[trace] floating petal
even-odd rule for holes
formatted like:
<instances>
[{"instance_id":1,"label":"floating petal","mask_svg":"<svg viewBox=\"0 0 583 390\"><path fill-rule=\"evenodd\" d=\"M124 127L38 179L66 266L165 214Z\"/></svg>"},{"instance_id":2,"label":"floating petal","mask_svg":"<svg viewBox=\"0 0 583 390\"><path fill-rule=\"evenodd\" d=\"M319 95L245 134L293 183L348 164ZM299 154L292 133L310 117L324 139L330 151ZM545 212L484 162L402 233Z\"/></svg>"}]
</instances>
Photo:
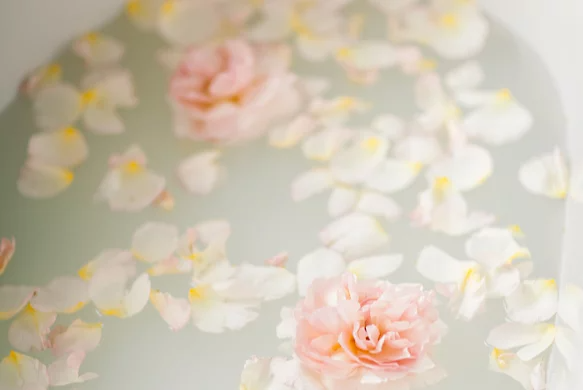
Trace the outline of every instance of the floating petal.
<instances>
[{"instance_id":1,"label":"floating petal","mask_svg":"<svg viewBox=\"0 0 583 390\"><path fill-rule=\"evenodd\" d=\"M74 128L71 127L48 133L39 133L32 136L29 142L28 151L30 158L39 164L58 167L72 167L80 164L86 160L89 153L87 143L83 134Z\"/></svg>"},{"instance_id":2,"label":"floating petal","mask_svg":"<svg viewBox=\"0 0 583 390\"><path fill-rule=\"evenodd\" d=\"M74 87L68 84L59 83L45 87L37 93L34 99L34 108L37 126L45 130L56 130L65 128L75 123L81 114L82 108L82 96Z\"/></svg>"},{"instance_id":3,"label":"floating petal","mask_svg":"<svg viewBox=\"0 0 583 390\"><path fill-rule=\"evenodd\" d=\"M56 313L44 313L35 310L28 304L12 322L8 331L8 340L13 347L24 352L38 352L42 351L48 347L48 341L47 336L57 317Z\"/></svg>"},{"instance_id":4,"label":"floating petal","mask_svg":"<svg viewBox=\"0 0 583 390\"><path fill-rule=\"evenodd\" d=\"M73 44L73 51L85 61L88 66L95 67L111 66L119 62L124 53L124 47L122 43L116 39L108 36L97 33L89 33L76 40Z\"/></svg>"},{"instance_id":5,"label":"floating petal","mask_svg":"<svg viewBox=\"0 0 583 390\"><path fill-rule=\"evenodd\" d=\"M366 186L382 193L391 194L405 189L412 185L414 181L417 177L421 167L419 163L388 159L378 165L373 173L367 178Z\"/></svg>"},{"instance_id":6,"label":"floating petal","mask_svg":"<svg viewBox=\"0 0 583 390\"><path fill-rule=\"evenodd\" d=\"M396 271L401 265L403 261L403 255L380 255L379 256L375 256L363 258L350 262L347 267L348 271L357 276L357 278L366 279L378 279L386 277Z\"/></svg>"},{"instance_id":7,"label":"floating petal","mask_svg":"<svg viewBox=\"0 0 583 390\"><path fill-rule=\"evenodd\" d=\"M522 185L531 193L561 199L567 196L569 181L567 164L558 147L552 153L531 159L522 165L519 171L519 179Z\"/></svg>"},{"instance_id":8,"label":"floating petal","mask_svg":"<svg viewBox=\"0 0 583 390\"><path fill-rule=\"evenodd\" d=\"M14 238L10 239L3 237L0 240L0 275L2 275L5 271L13 256L15 252L16 247L16 243Z\"/></svg>"},{"instance_id":9,"label":"floating petal","mask_svg":"<svg viewBox=\"0 0 583 390\"><path fill-rule=\"evenodd\" d=\"M433 246L428 246L423 249L418 258L416 268L419 273L426 278L438 283L460 283L475 264L469 261L461 261L456 259L439 249Z\"/></svg>"},{"instance_id":10,"label":"floating petal","mask_svg":"<svg viewBox=\"0 0 583 390\"><path fill-rule=\"evenodd\" d=\"M92 373L86 373L79 376L79 369L85 358L85 353L80 351L76 351L67 356L63 356L48 366L48 372L50 386L63 386L78 383L82 383L97 378L99 375Z\"/></svg>"},{"instance_id":11,"label":"floating petal","mask_svg":"<svg viewBox=\"0 0 583 390\"><path fill-rule=\"evenodd\" d=\"M333 186L334 182L333 178L329 170L320 168L322 169L314 169L302 174L293 181L291 190L292 198L295 202L302 201L323 191Z\"/></svg>"},{"instance_id":12,"label":"floating petal","mask_svg":"<svg viewBox=\"0 0 583 390\"><path fill-rule=\"evenodd\" d=\"M99 344L101 340L103 324L99 323L86 323L79 319L75 319L68 327L56 328L49 334L49 339L51 346L51 350L54 356L59 357L72 353L76 351L85 353L93 351Z\"/></svg>"},{"instance_id":13,"label":"floating petal","mask_svg":"<svg viewBox=\"0 0 583 390\"><path fill-rule=\"evenodd\" d=\"M350 130L341 128L332 128L316 132L316 133L306 138L302 145L302 151L307 159L319 161L328 161L354 136L354 132Z\"/></svg>"},{"instance_id":14,"label":"floating petal","mask_svg":"<svg viewBox=\"0 0 583 390\"><path fill-rule=\"evenodd\" d=\"M430 168L427 174L428 181L432 182L440 177L448 177L456 188L460 191L468 191L473 189L484 183L491 175L493 171L493 160L489 152L484 148L474 145L466 145L454 151L453 155L436 162Z\"/></svg>"},{"instance_id":15,"label":"floating petal","mask_svg":"<svg viewBox=\"0 0 583 390\"><path fill-rule=\"evenodd\" d=\"M59 277L50 282L47 286L39 288L36 294L31 301L31 306L36 310L43 312L53 312L70 314L82 309L89 300L87 282L78 277L68 276Z\"/></svg>"},{"instance_id":16,"label":"floating petal","mask_svg":"<svg viewBox=\"0 0 583 390\"><path fill-rule=\"evenodd\" d=\"M37 290L37 287L4 285L0 287L0 320L6 320L11 318L14 316L24 308L32 298Z\"/></svg>"},{"instance_id":17,"label":"floating petal","mask_svg":"<svg viewBox=\"0 0 583 390\"><path fill-rule=\"evenodd\" d=\"M359 196L357 191L353 189L346 187L338 187L333 190L328 202L328 212L330 216L335 217L345 214L350 211L354 209L358 201Z\"/></svg>"},{"instance_id":18,"label":"floating petal","mask_svg":"<svg viewBox=\"0 0 583 390\"><path fill-rule=\"evenodd\" d=\"M364 192L361 196L356 206L356 210L363 213L378 217L384 218L390 221L394 221L401 215L402 211L400 205L392 199L384 195L372 192Z\"/></svg>"},{"instance_id":19,"label":"floating petal","mask_svg":"<svg viewBox=\"0 0 583 390\"><path fill-rule=\"evenodd\" d=\"M136 230L132 239L132 254L139 260L148 263L156 263L162 261L171 257L174 252L177 248L179 235L178 230L174 225L163 223L154 223L150 222L143 225Z\"/></svg>"},{"instance_id":20,"label":"floating petal","mask_svg":"<svg viewBox=\"0 0 583 390\"><path fill-rule=\"evenodd\" d=\"M53 197L67 189L71 184L74 178L74 173L68 169L60 167L47 165L30 160L28 160L22 168L20 174L17 185L19 191L23 196L34 199L41 199Z\"/></svg>"},{"instance_id":21,"label":"floating petal","mask_svg":"<svg viewBox=\"0 0 583 390\"><path fill-rule=\"evenodd\" d=\"M152 304L160 314L163 319L169 326L172 331L177 331L183 328L188 322L191 316L191 311L190 304L187 299L179 298L178 299L173 297L168 293L163 293L157 290L150 293L150 300Z\"/></svg>"},{"instance_id":22,"label":"floating petal","mask_svg":"<svg viewBox=\"0 0 583 390\"><path fill-rule=\"evenodd\" d=\"M341 275L346 269L346 263L340 254L332 250L325 248L320 248L305 255L299 260L297 268L297 273L298 291L301 296L305 296L308 289L314 280L321 278L331 278Z\"/></svg>"},{"instance_id":23,"label":"floating petal","mask_svg":"<svg viewBox=\"0 0 583 390\"><path fill-rule=\"evenodd\" d=\"M49 378L46 366L36 359L13 351L0 362L0 385L2 389L11 390L46 390L49 385Z\"/></svg>"},{"instance_id":24,"label":"floating petal","mask_svg":"<svg viewBox=\"0 0 583 390\"><path fill-rule=\"evenodd\" d=\"M220 168L216 162L220 156L220 152L215 150L194 154L182 161L179 166L177 171L179 179L185 188L191 193L199 195L205 195L210 193L215 187L219 179L220 173Z\"/></svg>"}]
</instances>

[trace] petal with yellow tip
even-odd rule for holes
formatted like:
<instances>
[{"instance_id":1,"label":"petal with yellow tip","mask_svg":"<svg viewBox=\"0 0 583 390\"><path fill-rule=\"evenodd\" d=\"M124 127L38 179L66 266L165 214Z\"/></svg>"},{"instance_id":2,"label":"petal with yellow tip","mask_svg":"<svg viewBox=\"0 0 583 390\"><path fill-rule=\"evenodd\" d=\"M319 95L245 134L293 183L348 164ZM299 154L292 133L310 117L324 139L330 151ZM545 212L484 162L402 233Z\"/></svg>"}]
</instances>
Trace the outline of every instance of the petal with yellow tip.
<instances>
[{"instance_id":1,"label":"petal with yellow tip","mask_svg":"<svg viewBox=\"0 0 583 390\"><path fill-rule=\"evenodd\" d=\"M40 199L54 197L68 188L71 184L74 178L74 173L68 169L56 166L46 165L29 159L21 170L17 185L20 193L27 198Z\"/></svg>"},{"instance_id":2,"label":"petal with yellow tip","mask_svg":"<svg viewBox=\"0 0 583 390\"><path fill-rule=\"evenodd\" d=\"M56 313L52 312L45 313L35 310L31 305L27 305L12 322L8 331L8 340L15 349L25 352L38 352L42 351L48 347L48 340L47 336L57 317Z\"/></svg>"},{"instance_id":3,"label":"petal with yellow tip","mask_svg":"<svg viewBox=\"0 0 583 390\"><path fill-rule=\"evenodd\" d=\"M175 298L168 293L163 293L159 291L152 291L150 295L150 301L159 313L164 321L167 323L172 331L177 331L183 328L188 322L191 316L191 309L190 304L187 299L181 298Z\"/></svg>"},{"instance_id":4,"label":"petal with yellow tip","mask_svg":"<svg viewBox=\"0 0 583 390\"><path fill-rule=\"evenodd\" d=\"M49 378L46 366L36 359L26 355L11 351L0 363L0 386L2 389L15 390L22 390L26 389L43 390L47 389L49 385Z\"/></svg>"},{"instance_id":5,"label":"petal with yellow tip","mask_svg":"<svg viewBox=\"0 0 583 390\"><path fill-rule=\"evenodd\" d=\"M74 124L80 116L82 111L82 106L81 95L77 89L71 85L63 83L58 83L46 87L41 90L35 95L33 103L36 121L37 125L42 129L52 131L68 127Z\"/></svg>"},{"instance_id":6,"label":"petal with yellow tip","mask_svg":"<svg viewBox=\"0 0 583 390\"><path fill-rule=\"evenodd\" d=\"M79 351L87 353L93 351L101 342L103 323L86 323L80 319L76 319L67 327L55 327L48 336L49 338L51 351L55 357L64 356L76 351Z\"/></svg>"},{"instance_id":7,"label":"petal with yellow tip","mask_svg":"<svg viewBox=\"0 0 583 390\"><path fill-rule=\"evenodd\" d=\"M535 157L527 161L521 166L518 174L519 180L525 189L531 193L557 199L564 199L567 195L569 188L569 176L567 162L558 148L552 152L541 156Z\"/></svg>"},{"instance_id":8,"label":"petal with yellow tip","mask_svg":"<svg viewBox=\"0 0 583 390\"><path fill-rule=\"evenodd\" d=\"M68 276L63 276L55 279L45 286L40 288L31 301L31 304L34 309L45 312L73 313L81 309L89 300L88 286L87 282L78 277Z\"/></svg>"},{"instance_id":9,"label":"petal with yellow tip","mask_svg":"<svg viewBox=\"0 0 583 390\"><path fill-rule=\"evenodd\" d=\"M38 289L37 287L8 285L0 286L0 320L7 320L13 317L25 307Z\"/></svg>"},{"instance_id":10,"label":"petal with yellow tip","mask_svg":"<svg viewBox=\"0 0 583 390\"><path fill-rule=\"evenodd\" d=\"M50 166L67 167L72 167L80 164L87 159L89 152L87 143L82 133L73 127L69 127L49 133L44 132L33 135L29 140L28 153L31 159L38 163L45 164Z\"/></svg>"},{"instance_id":11,"label":"petal with yellow tip","mask_svg":"<svg viewBox=\"0 0 583 390\"><path fill-rule=\"evenodd\" d=\"M149 222L142 225L135 231L132 240L131 251L135 258L146 263L156 263L165 260L172 256L177 247L179 234L176 226L170 224Z\"/></svg>"},{"instance_id":12,"label":"petal with yellow tip","mask_svg":"<svg viewBox=\"0 0 583 390\"><path fill-rule=\"evenodd\" d=\"M505 302L507 317L514 322L530 324L548 321L557 313L559 296L557 286L555 280L529 280L523 282L513 293L506 297Z\"/></svg>"}]
</instances>

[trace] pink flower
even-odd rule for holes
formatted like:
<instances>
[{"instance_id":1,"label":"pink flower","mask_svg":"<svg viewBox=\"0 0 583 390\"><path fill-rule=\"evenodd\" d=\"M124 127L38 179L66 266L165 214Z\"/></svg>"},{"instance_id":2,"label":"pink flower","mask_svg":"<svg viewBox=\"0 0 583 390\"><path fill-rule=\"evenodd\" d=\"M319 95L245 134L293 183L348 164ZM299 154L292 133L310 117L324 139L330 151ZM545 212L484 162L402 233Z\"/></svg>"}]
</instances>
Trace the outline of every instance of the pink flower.
<instances>
[{"instance_id":1,"label":"pink flower","mask_svg":"<svg viewBox=\"0 0 583 390\"><path fill-rule=\"evenodd\" d=\"M295 111L299 102L297 93L293 86L295 79L288 71L288 53L285 46L254 46L243 40L231 40L220 44L208 44L191 48L187 51L171 79L170 88L170 98L176 110L176 132L178 136L220 143L231 143L257 137L263 134L274 120Z\"/></svg>"},{"instance_id":2,"label":"pink flower","mask_svg":"<svg viewBox=\"0 0 583 390\"><path fill-rule=\"evenodd\" d=\"M432 346L440 341L444 328L438 316L432 291L424 291L422 285L408 284L394 285L386 281L357 280L351 273L340 278L315 280L304 299L297 305L295 312L297 324L295 351L304 368L323 378L323 382L338 381L345 384L363 379L369 383L374 382L379 384L408 379L434 370L435 366L429 356ZM435 371L431 376L435 379Z\"/></svg>"},{"instance_id":3,"label":"pink flower","mask_svg":"<svg viewBox=\"0 0 583 390\"><path fill-rule=\"evenodd\" d=\"M0 275L3 274L11 259L15 251L15 245L16 247L15 239L1 238L0 241Z\"/></svg>"}]
</instances>

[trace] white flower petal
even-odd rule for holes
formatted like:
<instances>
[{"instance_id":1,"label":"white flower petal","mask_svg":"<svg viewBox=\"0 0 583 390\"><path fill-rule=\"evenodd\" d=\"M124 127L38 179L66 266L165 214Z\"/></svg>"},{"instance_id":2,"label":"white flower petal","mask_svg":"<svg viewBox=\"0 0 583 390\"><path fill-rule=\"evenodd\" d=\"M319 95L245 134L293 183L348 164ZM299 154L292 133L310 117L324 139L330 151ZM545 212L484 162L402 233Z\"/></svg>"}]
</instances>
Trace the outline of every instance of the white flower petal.
<instances>
[{"instance_id":1,"label":"white flower petal","mask_svg":"<svg viewBox=\"0 0 583 390\"><path fill-rule=\"evenodd\" d=\"M346 187L338 187L333 190L330 196L328 203L328 211L329 215L333 217L337 217L347 213L354 209L358 201L358 193L356 190Z\"/></svg>"},{"instance_id":2,"label":"white flower petal","mask_svg":"<svg viewBox=\"0 0 583 390\"><path fill-rule=\"evenodd\" d=\"M124 317L130 317L141 312L148 302L151 289L151 283L148 274L144 273L135 280L123 300L124 313Z\"/></svg>"},{"instance_id":3,"label":"white flower petal","mask_svg":"<svg viewBox=\"0 0 583 390\"><path fill-rule=\"evenodd\" d=\"M216 285L214 290L224 298L233 300L250 301L256 300L269 301L279 299L291 293L295 290L296 282L296 278L291 272L286 269L281 267L261 266L257 266L249 264L244 264L236 268L236 271L229 282L225 283L219 289Z\"/></svg>"},{"instance_id":4,"label":"white flower petal","mask_svg":"<svg viewBox=\"0 0 583 390\"><path fill-rule=\"evenodd\" d=\"M412 184L419 174L420 168L419 164L403 161L389 159L379 164L377 168L367 180L366 186L372 189L383 193L390 194L406 189Z\"/></svg>"},{"instance_id":5,"label":"white flower petal","mask_svg":"<svg viewBox=\"0 0 583 390\"><path fill-rule=\"evenodd\" d=\"M577 332L566 328L558 328L554 342L559 352L565 361L566 365L569 370L573 370L577 361L581 357L580 353L582 344L582 341Z\"/></svg>"},{"instance_id":6,"label":"white flower petal","mask_svg":"<svg viewBox=\"0 0 583 390\"><path fill-rule=\"evenodd\" d=\"M394 46L387 42L376 40L362 40L351 46L339 49L336 56L339 62L343 65L358 71L374 70L386 68L396 64L397 58Z\"/></svg>"},{"instance_id":7,"label":"white flower petal","mask_svg":"<svg viewBox=\"0 0 583 390\"><path fill-rule=\"evenodd\" d=\"M113 107L109 106L102 107L93 105L86 108L83 114L83 122L87 129L96 134L101 134L105 135L110 134L118 134L125 131L125 125Z\"/></svg>"},{"instance_id":8,"label":"white flower petal","mask_svg":"<svg viewBox=\"0 0 583 390\"><path fill-rule=\"evenodd\" d=\"M240 384L240 389L249 389L266 390L270 388L271 380L271 370L270 368L272 359L260 359L255 357L246 361L241 375Z\"/></svg>"},{"instance_id":9,"label":"white flower petal","mask_svg":"<svg viewBox=\"0 0 583 390\"><path fill-rule=\"evenodd\" d=\"M426 135L412 135L404 138L395 144L393 151L393 155L399 160L415 163L427 164L431 163L441 156L443 153L442 149L438 141L435 137Z\"/></svg>"},{"instance_id":10,"label":"white flower petal","mask_svg":"<svg viewBox=\"0 0 583 390\"><path fill-rule=\"evenodd\" d=\"M486 343L495 348L504 350L533 344L539 342L543 337L548 327L546 324L531 325L527 324L505 323L491 330L487 338Z\"/></svg>"},{"instance_id":11,"label":"white flower petal","mask_svg":"<svg viewBox=\"0 0 583 390\"><path fill-rule=\"evenodd\" d=\"M313 169L302 174L293 181L291 190L292 198L295 202L302 201L329 188L335 183L329 170L320 168L322 169Z\"/></svg>"},{"instance_id":12,"label":"white flower petal","mask_svg":"<svg viewBox=\"0 0 583 390\"><path fill-rule=\"evenodd\" d=\"M53 64L44 65L32 71L26 78L20 86L20 90L30 97L34 97L38 92L46 87L59 83L62 78L62 67L56 63L51 63Z\"/></svg>"},{"instance_id":13,"label":"white flower petal","mask_svg":"<svg viewBox=\"0 0 583 390\"><path fill-rule=\"evenodd\" d=\"M89 281L98 270L103 269L107 269L111 267L118 267L122 274L129 278L134 276L136 273L136 262L130 251L128 251L117 249L109 249L103 251L78 271L79 276L85 281Z\"/></svg>"},{"instance_id":14,"label":"white flower petal","mask_svg":"<svg viewBox=\"0 0 583 390\"><path fill-rule=\"evenodd\" d=\"M354 274L361 279L378 279L383 278L393 273L399 268L403 261L403 255L380 255L378 256L373 256L351 261L348 265L348 271Z\"/></svg>"},{"instance_id":15,"label":"white flower petal","mask_svg":"<svg viewBox=\"0 0 583 390\"><path fill-rule=\"evenodd\" d=\"M77 129L69 127L64 129L49 133L39 133L32 136L29 142L28 149L29 156L37 163L51 166L66 167L70 167L78 165L86 160L89 153L87 143L84 136Z\"/></svg>"},{"instance_id":16,"label":"white flower petal","mask_svg":"<svg viewBox=\"0 0 583 390\"><path fill-rule=\"evenodd\" d=\"M572 284L568 284L562 289L558 305L558 315L565 324L575 331L580 331L583 327L583 289L576 285Z\"/></svg>"},{"instance_id":17,"label":"white flower petal","mask_svg":"<svg viewBox=\"0 0 583 390\"><path fill-rule=\"evenodd\" d=\"M88 33L75 41L73 44L73 51L85 61L87 65L94 67L108 66L116 64L120 60L124 53L124 47L121 42L114 38L97 33Z\"/></svg>"},{"instance_id":18,"label":"white flower petal","mask_svg":"<svg viewBox=\"0 0 583 390\"><path fill-rule=\"evenodd\" d=\"M472 190L486 181L491 175L493 171L493 160L489 152L484 148L474 145L467 145L457 150L453 154L453 155L437 162L431 166L427 173L427 179L431 182L440 177L448 177L456 189L460 191L465 191Z\"/></svg>"},{"instance_id":19,"label":"white flower petal","mask_svg":"<svg viewBox=\"0 0 583 390\"><path fill-rule=\"evenodd\" d=\"M129 0L126 4L126 11L129 18L136 26L145 30L152 29L156 26L161 9L166 0Z\"/></svg>"},{"instance_id":20,"label":"white flower petal","mask_svg":"<svg viewBox=\"0 0 583 390\"><path fill-rule=\"evenodd\" d=\"M528 250L518 245L514 238L512 230L508 229L492 228L485 228L471 236L465 243L465 248L467 256L476 261L487 268L492 269L511 262L515 258L528 256Z\"/></svg>"},{"instance_id":21,"label":"white flower petal","mask_svg":"<svg viewBox=\"0 0 583 390\"><path fill-rule=\"evenodd\" d=\"M556 314L558 306L558 292L555 280L533 280L531 281L524 281L511 295L507 296L505 300L506 312L509 319L515 322L530 324L543 322L551 319Z\"/></svg>"},{"instance_id":22,"label":"white flower petal","mask_svg":"<svg viewBox=\"0 0 583 390\"><path fill-rule=\"evenodd\" d=\"M175 298L168 293L163 293L157 290L150 293L150 300L152 304L160 314L162 318L169 326L172 331L177 331L183 328L187 324L191 317L191 309L190 304L187 299L181 298Z\"/></svg>"},{"instance_id":23,"label":"white flower petal","mask_svg":"<svg viewBox=\"0 0 583 390\"><path fill-rule=\"evenodd\" d=\"M517 289L520 284L520 272L517 268L507 265L498 268L492 273L487 281L488 296L494 298L505 297L513 293Z\"/></svg>"},{"instance_id":24,"label":"white flower petal","mask_svg":"<svg viewBox=\"0 0 583 390\"><path fill-rule=\"evenodd\" d=\"M296 333L296 329L297 323L294 316L294 309L289 307L282 307L280 312L281 322L277 325L276 330L277 337L280 339L291 339L295 337ZM304 293L301 295L304 296L306 287L304 287Z\"/></svg>"},{"instance_id":25,"label":"white flower petal","mask_svg":"<svg viewBox=\"0 0 583 390\"><path fill-rule=\"evenodd\" d=\"M524 362L513 353L494 348L490 355L489 366L492 371L499 372L509 376L510 377L521 384L525 389L540 390L544 389L540 387L531 387L532 384L531 377L534 371L533 367L527 363Z\"/></svg>"},{"instance_id":26,"label":"white flower petal","mask_svg":"<svg viewBox=\"0 0 583 390\"><path fill-rule=\"evenodd\" d=\"M33 296L37 289L36 287L24 286L2 285L0 288L0 320L6 320L11 318L19 312L26 306Z\"/></svg>"},{"instance_id":27,"label":"white flower petal","mask_svg":"<svg viewBox=\"0 0 583 390\"><path fill-rule=\"evenodd\" d=\"M80 351L75 351L67 356L63 356L48 366L48 372L50 386L65 386L71 384L80 383L97 378L99 375L92 373L86 373L82 375L79 375L79 369L85 358L85 353Z\"/></svg>"},{"instance_id":28,"label":"white flower petal","mask_svg":"<svg viewBox=\"0 0 583 390\"><path fill-rule=\"evenodd\" d=\"M217 163L220 156L220 152L215 150L210 150L192 155L181 162L177 170L178 176L181 182L186 189L193 194L202 195L210 193L215 187L218 181L220 173L220 168Z\"/></svg>"},{"instance_id":29,"label":"white flower petal","mask_svg":"<svg viewBox=\"0 0 583 390\"><path fill-rule=\"evenodd\" d=\"M9 355L2 359L0 363L0 385L2 389L11 390L46 390L49 385L49 378L46 366L36 359L13 351L11 351Z\"/></svg>"},{"instance_id":30,"label":"white flower petal","mask_svg":"<svg viewBox=\"0 0 583 390\"><path fill-rule=\"evenodd\" d=\"M103 324L99 323L86 323L79 319L75 319L67 328L54 328L49 335L51 350L54 356L58 357L69 354L76 351L85 352L91 352L98 346L101 340Z\"/></svg>"},{"instance_id":31,"label":"white flower petal","mask_svg":"<svg viewBox=\"0 0 583 390\"><path fill-rule=\"evenodd\" d=\"M531 193L561 199L566 197L569 183L567 163L557 147L552 153L546 154L529 160L522 165L519 172L519 179L522 185Z\"/></svg>"},{"instance_id":32,"label":"white flower petal","mask_svg":"<svg viewBox=\"0 0 583 390\"><path fill-rule=\"evenodd\" d=\"M205 245L215 242L226 242L231 233L231 228L229 222L224 220L210 220L197 224L194 228L198 235L198 239Z\"/></svg>"},{"instance_id":33,"label":"white flower petal","mask_svg":"<svg viewBox=\"0 0 583 390\"><path fill-rule=\"evenodd\" d=\"M196 327L202 331L212 333L221 333L227 330L239 330L249 323L253 321L259 316L255 310L257 305L254 304L234 303L218 301L214 302L206 302L204 301L200 303L194 302L191 310L193 322Z\"/></svg>"},{"instance_id":34,"label":"white flower petal","mask_svg":"<svg viewBox=\"0 0 583 390\"><path fill-rule=\"evenodd\" d=\"M434 246L428 246L423 249L418 258L416 268L419 273L426 278L438 283L458 283L462 281L467 273L476 263L465 261L461 261L456 259Z\"/></svg>"},{"instance_id":35,"label":"white flower petal","mask_svg":"<svg viewBox=\"0 0 583 390\"><path fill-rule=\"evenodd\" d=\"M70 314L82 309L89 300L88 286L87 282L78 277L68 276L63 276L55 279L46 286L40 288L30 302L31 306L36 310L44 312L53 312Z\"/></svg>"},{"instance_id":36,"label":"white flower petal","mask_svg":"<svg viewBox=\"0 0 583 390\"><path fill-rule=\"evenodd\" d=\"M372 129L380 133L384 137L390 140L394 140L398 139L402 137L405 131L405 125L404 121L400 118L394 115L390 114L386 114L378 116L374 119L371 125Z\"/></svg>"},{"instance_id":37,"label":"white flower petal","mask_svg":"<svg viewBox=\"0 0 583 390\"><path fill-rule=\"evenodd\" d=\"M8 341L14 348L25 352L39 352L44 350L48 345L48 341L47 336L57 317L56 313L45 313L34 310L30 305L27 305L12 322L8 331Z\"/></svg>"},{"instance_id":38,"label":"white flower petal","mask_svg":"<svg viewBox=\"0 0 583 390\"><path fill-rule=\"evenodd\" d=\"M319 131L306 138L302 145L302 151L307 159L319 161L328 161L352 138L354 134L351 130L339 128L332 128Z\"/></svg>"},{"instance_id":39,"label":"white flower petal","mask_svg":"<svg viewBox=\"0 0 583 390\"><path fill-rule=\"evenodd\" d=\"M71 184L74 178L73 172L68 169L55 166L46 165L29 159L22 168L20 174L17 185L19 191L23 196L34 199L40 199L54 197L68 188Z\"/></svg>"},{"instance_id":40,"label":"white flower petal","mask_svg":"<svg viewBox=\"0 0 583 390\"><path fill-rule=\"evenodd\" d=\"M269 134L269 144L274 147L279 148L289 148L294 146L307 135L314 131L316 127L315 121L310 117L306 115L300 115L288 124L273 129Z\"/></svg>"},{"instance_id":41,"label":"white flower petal","mask_svg":"<svg viewBox=\"0 0 583 390\"><path fill-rule=\"evenodd\" d=\"M540 339L537 341L521 348L517 351L517 356L524 361L530 361L537 357L551 347L555 339L556 334L557 330L554 325L550 324L543 324L538 326L539 330L542 334Z\"/></svg>"},{"instance_id":42,"label":"white flower petal","mask_svg":"<svg viewBox=\"0 0 583 390\"><path fill-rule=\"evenodd\" d=\"M341 150L333 156L330 162L330 169L333 176L340 181L351 184L363 182L366 178L370 176L374 169L382 163L389 149L389 141L373 134L361 137L345 149Z\"/></svg>"},{"instance_id":43,"label":"white flower petal","mask_svg":"<svg viewBox=\"0 0 583 390\"><path fill-rule=\"evenodd\" d=\"M54 84L40 90L36 95L34 99L34 108L37 125L41 128L47 130L56 130L70 126L79 118L82 108L82 101L80 93L72 86L67 84Z\"/></svg>"},{"instance_id":44,"label":"white flower petal","mask_svg":"<svg viewBox=\"0 0 583 390\"><path fill-rule=\"evenodd\" d=\"M484 71L478 61L473 60L462 64L448 73L445 80L448 87L453 90L459 90L472 89L478 87L484 80L485 76Z\"/></svg>"},{"instance_id":45,"label":"white flower petal","mask_svg":"<svg viewBox=\"0 0 583 390\"><path fill-rule=\"evenodd\" d=\"M138 101L135 93L132 73L126 69L116 68L91 73L86 76L82 82L85 87L88 88L85 97L89 106L107 106L112 108L119 107L129 108L137 105Z\"/></svg>"},{"instance_id":46,"label":"white flower petal","mask_svg":"<svg viewBox=\"0 0 583 390\"><path fill-rule=\"evenodd\" d=\"M398 203L392 199L384 195L372 192L364 192L361 196L356 206L356 210L366 214L384 218L390 221L396 220L401 215L402 211Z\"/></svg>"},{"instance_id":47,"label":"white flower petal","mask_svg":"<svg viewBox=\"0 0 583 390\"><path fill-rule=\"evenodd\" d=\"M150 263L156 263L170 257L177 248L178 240L178 229L173 225L162 223L155 223L151 222L144 224L137 229L134 234L132 240L132 253L138 260Z\"/></svg>"},{"instance_id":48,"label":"white flower petal","mask_svg":"<svg viewBox=\"0 0 583 390\"><path fill-rule=\"evenodd\" d=\"M321 278L330 278L341 275L346 270L346 263L340 254L332 250L325 248L320 248L307 254L299 260L297 268L297 275L298 291L301 296L305 296L308 289L314 280Z\"/></svg>"},{"instance_id":49,"label":"white flower petal","mask_svg":"<svg viewBox=\"0 0 583 390\"><path fill-rule=\"evenodd\" d=\"M203 42L214 36L218 31L221 24L221 20L216 8L212 4L201 2L196 2L172 0L164 3L158 22L158 27L161 34L167 41L174 45L181 46L186 46Z\"/></svg>"}]
</instances>

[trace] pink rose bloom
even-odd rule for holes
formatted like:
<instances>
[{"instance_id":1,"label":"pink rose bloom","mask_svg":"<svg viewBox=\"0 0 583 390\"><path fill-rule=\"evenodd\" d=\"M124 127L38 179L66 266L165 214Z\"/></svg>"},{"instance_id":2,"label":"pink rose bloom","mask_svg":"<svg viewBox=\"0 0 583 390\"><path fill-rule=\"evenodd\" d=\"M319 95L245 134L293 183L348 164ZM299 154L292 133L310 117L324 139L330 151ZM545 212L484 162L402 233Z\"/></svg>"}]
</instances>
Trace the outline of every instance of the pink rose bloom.
<instances>
[{"instance_id":1,"label":"pink rose bloom","mask_svg":"<svg viewBox=\"0 0 583 390\"><path fill-rule=\"evenodd\" d=\"M176 132L177 136L220 143L232 143L257 137L263 134L273 121L294 112L299 104L299 97L294 87L295 78L288 70L289 57L285 46L254 46L243 40L231 40L220 44L213 43L194 47L187 51L171 79L170 88L170 98L176 110Z\"/></svg>"},{"instance_id":2,"label":"pink rose bloom","mask_svg":"<svg viewBox=\"0 0 583 390\"><path fill-rule=\"evenodd\" d=\"M305 369L322 378L323 383L335 382L339 385L325 387L332 388L358 388L353 381L382 387L383 383L394 385L394 381L415 380L420 375L433 373L421 381L426 383L440 380L444 373L436 373L436 368L429 355L433 345L440 341L445 328L438 316L434 300L434 292L424 291L422 285L408 284L394 285L386 281L358 280L351 274L338 278L316 280L309 289L305 299L298 304L295 311L296 327L295 352Z\"/></svg>"}]
</instances>

